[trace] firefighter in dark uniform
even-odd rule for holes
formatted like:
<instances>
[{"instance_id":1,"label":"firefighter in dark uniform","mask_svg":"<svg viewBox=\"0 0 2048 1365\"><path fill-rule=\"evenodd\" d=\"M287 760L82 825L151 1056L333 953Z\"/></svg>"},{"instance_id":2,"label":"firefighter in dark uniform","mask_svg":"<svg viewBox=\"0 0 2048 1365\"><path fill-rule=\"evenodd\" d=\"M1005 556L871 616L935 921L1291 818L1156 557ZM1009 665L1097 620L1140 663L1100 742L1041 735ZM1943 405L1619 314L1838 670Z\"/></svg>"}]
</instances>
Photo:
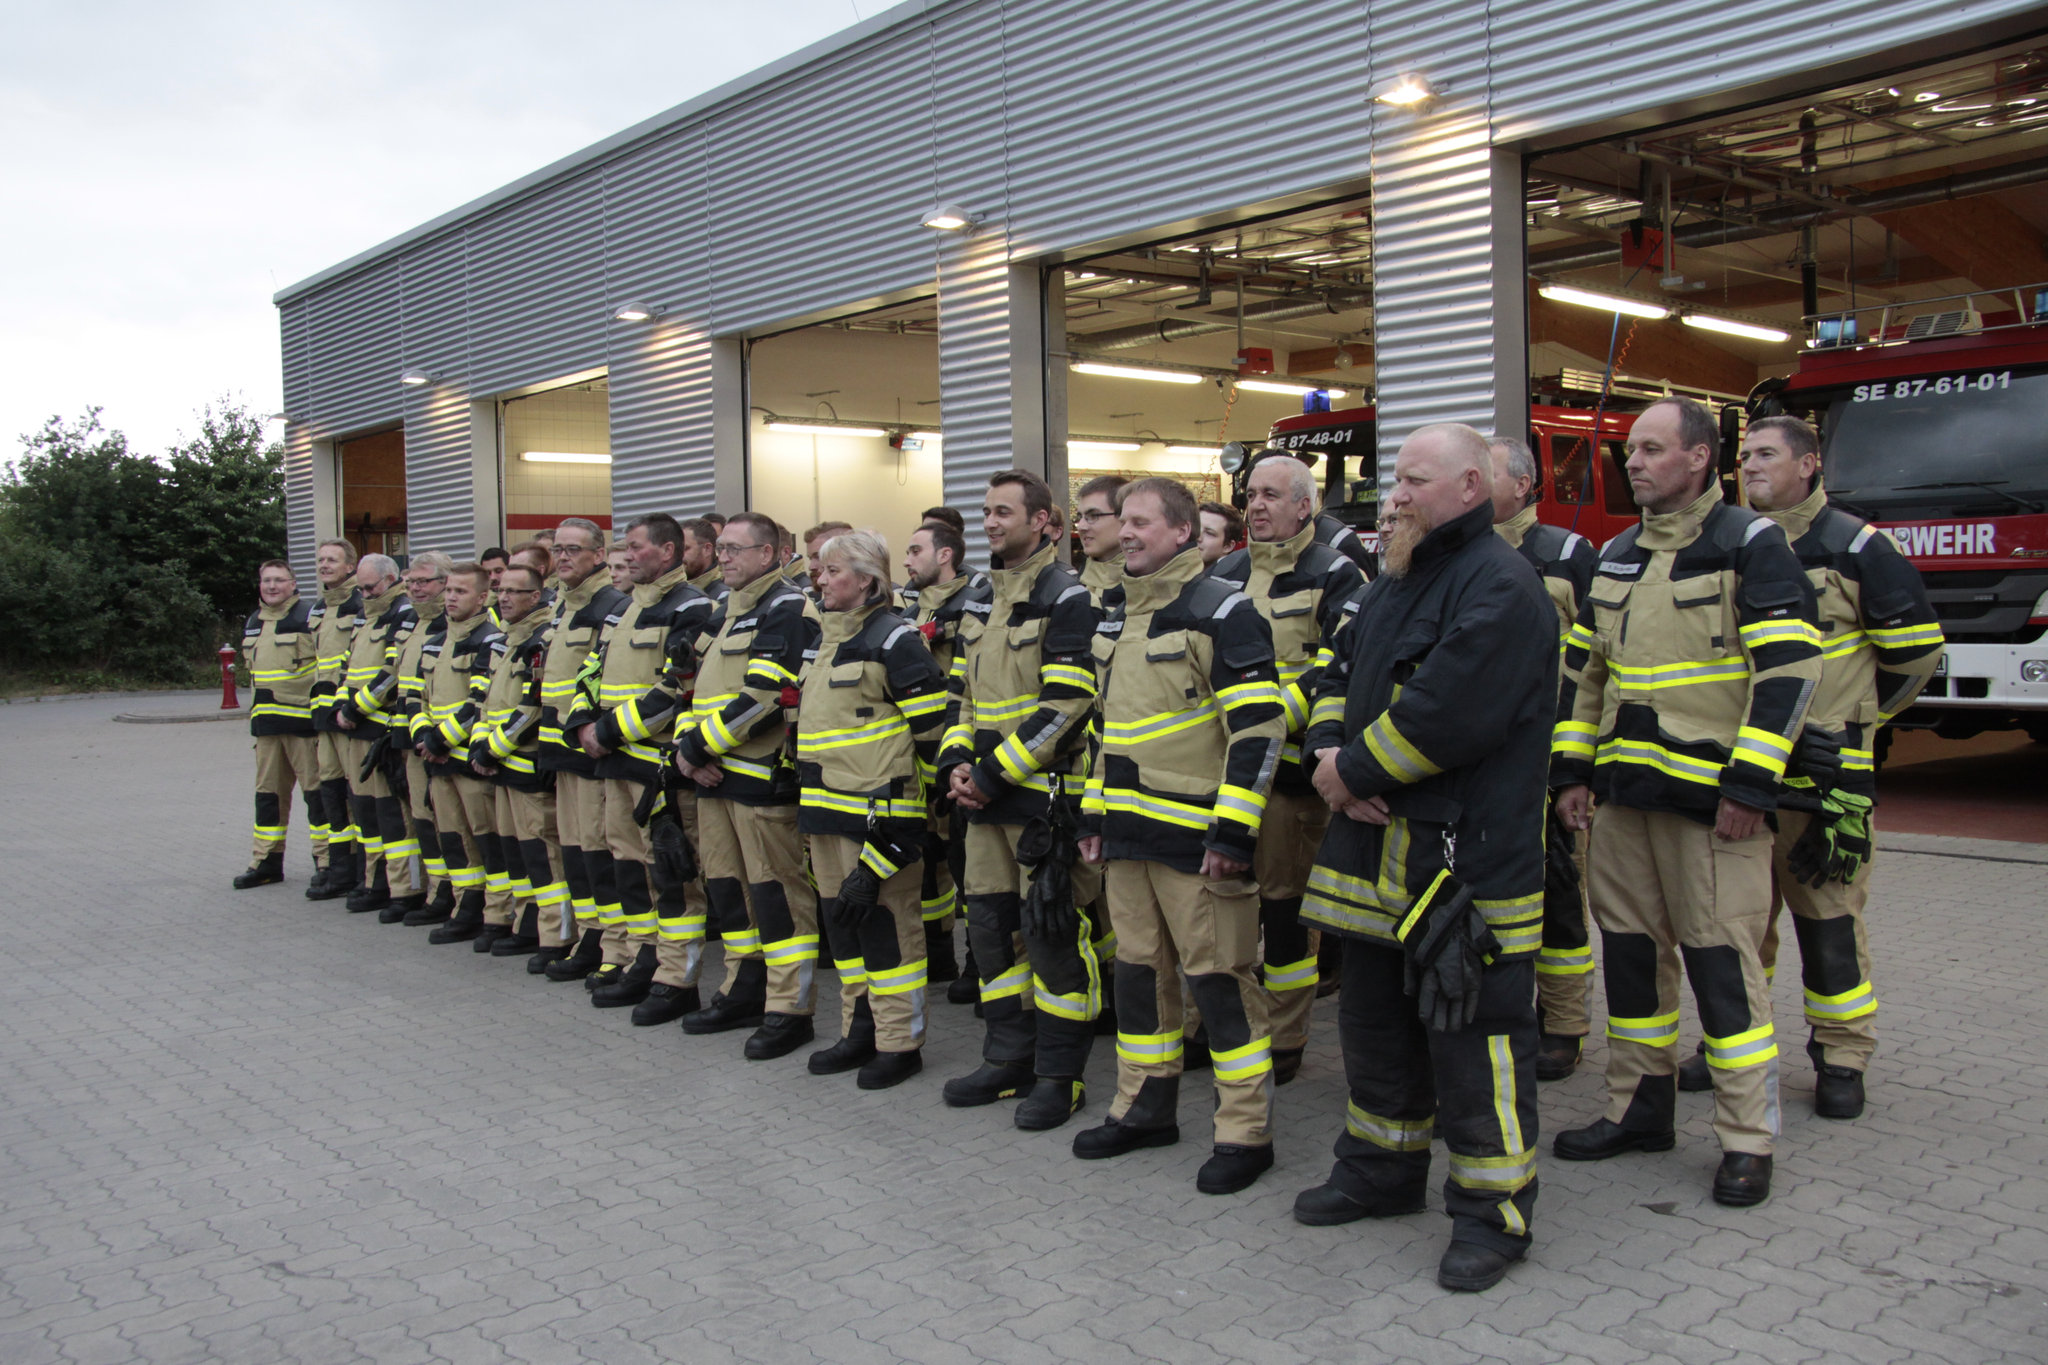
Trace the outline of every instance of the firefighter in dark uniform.
<instances>
[{"instance_id":1,"label":"firefighter in dark uniform","mask_svg":"<svg viewBox=\"0 0 2048 1365\"><path fill-rule=\"evenodd\" d=\"M949 524L930 520L913 533L906 552L907 587L916 594L914 622L935 659L951 678L952 670L966 667L959 650L959 629L970 602L986 602L992 590L986 574L965 569L965 539ZM959 883L964 869L964 821L956 820L949 794L933 785L921 891L921 906L926 933L930 981L951 983L947 997L955 1003L974 1003L979 997L970 950L965 974L956 965L954 928L958 914Z\"/></svg>"},{"instance_id":2,"label":"firefighter in dark uniform","mask_svg":"<svg viewBox=\"0 0 2048 1365\"><path fill-rule=\"evenodd\" d=\"M1830 791L1795 777L1781 794L1773 850L1773 876L1777 898L1761 955L1768 980L1776 963L1780 906L1790 906L1800 950L1809 1055L1816 1068L1815 1114L1853 1120L1864 1109L1864 1074L1876 1047L1876 998L1863 911L1868 897L1877 729L1918 697L1942 657L1944 636L1918 573L1887 534L1827 502L1815 431L1795 416L1769 416L1751 423L1743 443L1741 474L1750 505L1782 526L1816 593L1822 649L1822 679L1808 712L1808 724L1832 735L1840 753L1840 774ZM1710 1089L1712 1072L1703 1051L1680 1069L1680 1089ZM1825 864L1810 860L1821 851L1830 856Z\"/></svg>"},{"instance_id":3,"label":"firefighter in dark uniform","mask_svg":"<svg viewBox=\"0 0 2048 1365\"><path fill-rule=\"evenodd\" d=\"M249 712L256 756L254 850L250 867L232 879L237 890L283 881L283 854L293 791L302 791L310 828L318 826L318 768L310 701L316 662L316 647L311 620L311 605L298 597L295 574L284 560L269 560L260 565L258 584L260 607L244 621L242 652L253 689ZM314 848L315 876L322 869L321 848Z\"/></svg>"},{"instance_id":4,"label":"firefighter in dark uniform","mask_svg":"<svg viewBox=\"0 0 2048 1365\"><path fill-rule=\"evenodd\" d=\"M403 588L397 563L387 555L375 553L363 556L357 566L357 584L363 595L363 623L351 636L349 656L334 710L335 724L346 733L353 822L359 833L360 867L346 904L351 913L387 910L397 901L408 912L424 904L424 897L415 898L411 865L418 849L410 831L403 790L391 780L390 772L403 770L403 730L395 750L386 736L405 719L397 682L398 640L416 625L417 616Z\"/></svg>"},{"instance_id":5,"label":"firefighter in dark uniform","mask_svg":"<svg viewBox=\"0 0 2048 1365\"><path fill-rule=\"evenodd\" d=\"M1269 793L1288 728L1270 630L1254 604L1227 579L1208 577L1200 557L1197 503L1183 485L1150 477L1125 486L1120 499L1125 575L1091 649L1101 684L1100 746L1086 789L1081 854L1090 864L1104 864L1107 907L1117 938L1118 1093L1105 1123L1075 1136L1074 1155L1096 1160L1178 1141L1177 1108L1183 1053L1181 969L1205 1018L1216 1085L1215 1147L1196 1179L1200 1192L1223 1195L1245 1189L1272 1165L1272 1063L1265 994L1257 973L1260 905L1257 885L1249 875Z\"/></svg>"},{"instance_id":6,"label":"firefighter in dark uniform","mask_svg":"<svg viewBox=\"0 0 2048 1365\"><path fill-rule=\"evenodd\" d=\"M602 822L617 898L616 906L598 905L604 923L603 964L586 980L595 1007L647 1006L635 1011L634 1022L646 1025L672 1021L696 1009L706 923L705 907L693 888L670 888L658 880L647 828L637 812L651 808L649 785L659 782L669 738L687 711L697 641L713 611L708 597L689 586L681 559L682 531L672 518L658 513L637 518L627 526L625 543L634 584L630 601L585 669L586 689L575 713L565 718L564 727L595 762L602 785Z\"/></svg>"},{"instance_id":7,"label":"firefighter in dark uniform","mask_svg":"<svg viewBox=\"0 0 2048 1365\"><path fill-rule=\"evenodd\" d=\"M1771 906L1772 832L1766 827L1822 671L1813 591L1781 528L1764 516L1726 503L1715 470L1719 428L1702 404L1674 397L1653 403L1631 425L1627 471L1643 519L1604 546L1594 582L1568 640L1553 748L1552 781L1560 817L1571 828L1590 828L1588 890L1601 941L1608 1014L1608 1112L1591 1126L1559 1134L1554 1149L1562 1160L1594 1160L1673 1147L1680 959L1697 999L1717 1092L1715 1127L1724 1155L1711 1192L1722 1205L1749 1206L1768 1198L1779 1115L1773 1009L1760 955Z\"/></svg>"},{"instance_id":8,"label":"firefighter in dark uniform","mask_svg":"<svg viewBox=\"0 0 2048 1365\"><path fill-rule=\"evenodd\" d=\"M505 895L487 886L487 872L495 865L503 872L495 850L487 851L485 842L497 840L494 801L488 785L470 769L470 737L483 718L492 662L503 638L487 605L489 572L474 562L452 565L444 592L445 632L429 640L422 653L422 709L411 719L411 729L431 779L432 803L448 876L458 899L454 914L431 930L429 943L446 944L476 939L488 917L500 922L510 914Z\"/></svg>"},{"instance_id":9,"label":"firefighter in dark uniform","mask_svg":"<svg viewBox=\"0 0 2048 1365\"><path fill-rule=\"evenodd\" d=\"M575 708L578 678L600 644L604 633L630 605L630 597L612 586L605 568L605 536L601 529L585 518L568 518L558 528L552 556L560 589L552 605L547 647L542 656L537 769L554 774L558 838L563 879L567 882L576 932L573 948L540 950L528 964L555 982L586 979L603 961L603 927L600 905L617 905L616 882L602 823L603 791L594 760L564 728L563 717Z\"/></svg>"},{"instance_id":10,"label":"firefighter in dark uniform","mask_svg":"<svg viewBox=\"0 0 2048 1365\"><path fill-rule=\"evenodd\" d=\"M431 804L431 778L424 760L417 751L418 729L424 709L423 667L428 645L443 640L447 625L442 601L453 560L443 552L429 551L412 555L403 580L416 617L410 627L401 630L397 643L398 732L406 748L407 798L410 837L418 844L423 877L417 907L388 907L379 913L379 923L401 923L416 927L442 923L452 916L455 898Z\"/></svg>"},{"instance_id":11,"label":"firefighter in dark uniform","mask_svg":"<svg viewBox=\"0 0 2048 1365\"><path fill-rule=\"evenodd\" d=\"M840 982L842 1038L808 1059L813 1074L834 1074L859 1067L858 1087L877 1090L898 1084L920 1071L926 1021L926 939L920 901L928 809L923 792L945 722L948 680L918 631L891 608L886 544L873 532L847 531L826 538L816 557L822 624L819 652L805 678L796 745L802 793L799 818L819 890L819 915Z\"/></svg>"},{"instance_id":12,"label":"firefighter in dark uniform","mask_svg":"<svg viewBox=\"0 0 2048 1365\"><path fill-rule=\"evenodd\" d=\"M684 1032L701 1035L754 1026L742 1051L752 1061L784 1056L816 1036L812 1016L819 940L816 891L809 880L798 825L799 783L787 740L805 669L816 654L820 628L816 608L776 564L782 529L766 515L748 512L729 519L717 542L728 595L705 628L690 715L679 729L675 745L678 767L698 788L699 861L727 960L725 985L709 1005L683 1017Z\"/></svg>"},{"instance_id":13,"label":"firefighter in dark uniform","mask_svg":"<svg viewBox=\"0 0 2048 1365\"><path fill-rule=\"evenodd\" d=\"M1332 513L1324 512L1317 515L1314 522L1316 542L1329 547L1350 560L1369 581L1378 571L1374 555L1354 528Z\"/></svg>"},{"instance_id":14,"label":"firefighter in dark uniform","mask_svg":"<svg viewBox=\"0 0 2048 1365\"><path fill-rule=\"evenodd\" d=\"M1252 874L1258 888L1263 946L1262 967L1276 1084L1286 1084L1298 1072L1307 1042L1310 1014L1319 981L1316 932L1302 924L1300 911L1308 873L1331 816L1302 766L1300 746L1324 658L1323 641L1334 634L1343 605L1363 587L1364 578L1352 560L1314 539L1314 484L1310 468L1289 456L1267 456L1251 468L1246 483L1249 544L1220 558L1211 575L1247 594L1268 625L1273 639L1288 732L1259 833Z\"/></svg>"},{"instance_id":15,"label":"firefighter in dark uniform","mask_svg":"<svg viewBox=\"0 0 2048 1365\"><path fill-rule=\"evenodd\" d=\"M542 660L549 645L549 611L541 599L545 591L542 574L516 554L513 564L501 575L497 598L505 639L493 666L483 725L472 738L472 769L493 781L496 824L501 842L517 842L520 874L514 886L514 920L495 934L487 929L472 946L499 958L547 952L529 971L537 973L564 949L574 927L568 884L563 876L552 773L538 766Z\"/></svg>"},{"instance_id":16,"label":"firefighter in dark uniform","mask_svg":"<svg viewBox=\"0 0 2048 1365\"><path fill-rule=\"evenodd\" d=\"M1297 1196L1295 1218L1315 1226L1422 1211L1435 1127L1450 1150L1444 1196L1453 1236L1437 1270L1440 1285L1465 1292L1490 1288L1527 1249L1536 1192L1534 960L1541 936L1547 731L1556 696L1556 615L1534 571L1492 531L1491 462L1484 439L1467 426L1425 426L1401 445L1383 527L1386 571L1364 592L1320 682L1304 750L1334 816L1312 871L1303 916L1344 937L1339 1026L1350 1095L1330 1180Z\"/></svg>"},{"instance_id":17,"label":"firefighter in dark uniform","mask_svg":"<svg viewBox=\"0 0 2048 1365\"><path fill-rule=\"evenodd\" d=\"M1104 996L1096 929L1085 906L1093 887L1075 879L1082 910L1072 935L1051 939L1025 933L1020 914L1031 876L1015 857L1022 827L1057 799L1079 808L1081 759L1097 690L1090 642L1100 615L1075 573L1058 560L1050 532L1052 493L1041 478L1013 469L991 476L982 518L992 554L990 600L969 602L958 632L963 668L956 669L938 775L967 821L964 891L986 1029L982 1067L944 1086L946 1104L967 1108L1028 1094L1014 1121L1030 1131L1056 1128L1081 1108L1085 1094L1082 1080Z\"/></svg>"},{"instance_id":18,"label":"firefighter in dark uniform","mask_svg":"<svg viewBox=\"0 0 2048 1365\"><path fill-rule=\"evenodd\" d=\"M1572 874L1547 865L1542 945L1536 960L1540 1036L1534 1069L1540 1082L1569 1077L1581 1057L1582 1041L1590 1029L1589 1004L1594 963L1584 893L1585 867L1583 835L1564 828L1553 810L1546 827L1547 858L1565 860ZM1537 521L1536 464L1528 445L1515 438L1491 439L1495 532L1519 551L1540 576L1559 617L1561 642L1577 617L1598 560L1597 548L1584 536Z\"/></svg>"},{"instance_id":19,"label":"firefighter in dark uniform","mask_svg":"<svg viewBox=\"0 0 2048 1365\"><path fill-rule=\"evenodd\" d=\"M351 638L362 619L362 595L353 577L358 553L347 540L328 540L317 546L315 563L322 593L312 612L317 651L315 679L310 702L316 734L317 761L320 774L320 821L313 834L317 850L324 843L327 856L322 875L316 875L305 892L307 899L322 900L345 896L357 884L360 852L351 806L347 744L334 716L349 658Z\"/></svg>"}]
</instances>

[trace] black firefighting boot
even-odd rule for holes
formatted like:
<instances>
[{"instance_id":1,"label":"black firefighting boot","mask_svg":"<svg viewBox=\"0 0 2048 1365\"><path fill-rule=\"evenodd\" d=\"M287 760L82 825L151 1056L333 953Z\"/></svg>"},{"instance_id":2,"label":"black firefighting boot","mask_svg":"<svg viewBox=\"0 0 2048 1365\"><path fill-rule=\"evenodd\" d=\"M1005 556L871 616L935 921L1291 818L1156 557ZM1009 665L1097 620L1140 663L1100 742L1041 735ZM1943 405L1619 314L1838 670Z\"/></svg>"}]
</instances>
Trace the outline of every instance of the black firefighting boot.
<instances>
[{"instance_id":1,"label":"black firefighting boot","mask_svg":"<svg viewBox=\"0 0 2048 1365\"><path fill-rule=\"evenodd\" d=\"M1534 1064L1534 1072L1539 1081L1561 1080L1570 1076L1579 1064L1582 1051L1582 1040L1578 1036L1545 1034L1540 1034Z\"/></svg>"},{"instance_id":2,"label":"black firefighting boot","mask_svg":"<svg viewBox=\"0 0 2048 1365\"><path fill-rule=\"evenodd\" d=\"M428 894L424 891L417 891L407 896L393 900L378 912L378 923L383 924L400 924L406 922L409 916L424 911L428 902Z\"/></svg>"},{"instance_id":3,"label":"black firefighting boot","mask_svg":"<svg viewBox=\"0 0 2048 1365\"><path fill-rule=\"evenodd\" d=\"M359 845L350 843L329 845L325 881L316 878L304 893L309 900L321 901L345 897L357 882L361 856Z\"/></svg>"},{"instance_id":4,"label":"black firefighting boot","mask_svg":"<svg viewBox=\"0 0 2048 1365\"><path fill-rule=\"evenodd\" d=\"M1085 1085L1080 1077L1070 1076L1049 1077L1040 1076L1013 1114L1014 1126L1027 1131L1044 1131L1057 1128L1082 1109L1086 1096Z\"/></svg>"},{"instance_id":5,"label":"black firefighting boot","mask_svg":"<svg viewBox=\"0 0 2048 1365\"><path fill-rule=\"evenodd\" d=\"M837 1074L860 1067L876 1056L875 1029L868 999L863 997L856 1002L854 1018L842 1038L830 1047L812 1053L808 1059L808 1070L815 1075Z\"/></svg>"},{"instance_id":6,"label":"black firefighting boot","mask_svg":"<svg viewBox=\"0 0 2048 1365\"><path fill-rule=\"evenodd\" d=\"M1704 1092L1713 1090L1712 1072L1705 1055L1705 1045L1703 1040L1697 1045L1695 1053L1686 1058L1678 1067L1676 1085L1678 1090L1686 1092Z\"/></svg>"},{"instance_id":7,"label":"black firefighting boot","mask_svg":"<svg viewBox=\"0 0 2048 1365\"><path fill-rule=\"evenodd\" d=\"M451 918L432 930L428 940L430 944L440 945L471 940L476 937L483 927L484 889L479 886L466 889L457 908Z\"/></svg>"},{"instance_id":8,"label":"black firefighting boot","mask_svg":"<svg viewBox=\"0 0 2048 1365\"><path fill-rule=\"evenodd\" d=\"M1077 1133L1073 1143L1073 1154L1080 1159L1093 1160L1112 1158L1141 1148L1171 1145L1179 1140L1177 1120L1178 1077L1146 1077L1141 1083L1138 1094L1123 1118L1109 1117L1102 1125Z\"/></svg>"},{"instance_id":9,"label":"black firefighting boot","mask_svg":"<svg viewBox=\"0 0 2048 1365\"><path fill-rule=\"evenodd\" d=\"M960 973L955 956L954 934L951 929L941 929L928 922L924 927L927 952L927 965L928 981L932 983L950 983L959 979Z\"/></svg>"},{"instance_id":10,"label":"black firefighting boot","mask_svg":"<svg viewBox=\"0 0 2048 1365\"><path fill-rule=\"evenodd\" d=\"M698 1009L701 1003L699 989L694 986L680 986L656 982L650 988L647 997L635 1007L630 1019L633 1026L646 1027L666 1024Z\"/></svg>"},{"instance_id":11,"label":"black firefighting boot","mask_svg":"<svg viewBox=\"0 0 2048 1365\"><path fill-rule=\"evenodd\" d=\"M591 992L591 1003L598 1008L612 1008L636 1005L648 997L653 977L658 966L655 945L648 943L640 945L634 962L617 975L613 981Z\"/></svg>"},{"instance_id":12,"label":"black firefighting boot","mask_svg":"<svg viewBox=\"0 0 2048 1365\"><path fill-rule=\"evenodd\" d=\"M681 1021L682 1032L693 1035L708 1035L746 1027L759 1027L764 1021L766 986L765 963L756 958L739 963L731 992L719 991L707 1006L684 1016Z\"/></svg>"},{"instance_id":13,"label":"black firefighting boot","mask_svg":"<svg viewBox=\"0 0 2048 1365\"><path fill-rule=\"evenodd\" d=\"M942 1098L948 1107L976 1107L991 1104L999 1100L1019 1097L1029 1092L1036 1084L1035 1068L1030 1060L1009 1062L986 1061L973 1072L946 1082L942 1090Z\"/></svg>"},{"instance_id":14,"label":"black firefighting boot","mask_svg":"<svg viewBox=\"0 0 2048 1365\"><path fill-rule=\"evenodd\" d=\"M1183 1044L1183 1074L1212 1068L1213 1063L1207 1027L1205 1022L1197 1028L1195 1033L1186 1037Z\"/></svg>"},{"instance_id":15,"label":"black firefighting boot","mask_svg":"<svg viewBox=\"0 0 2048 1365\"><path fill-rule=\"evenodd\" d=\"M274 850L255 862L246 870L234 877L232 884L234 889L247 889L282 882L283 878L283 856L281 851Z\"/></svg>"},{"instance_id":16,"label":"black firefighting boot","mask_svg":"<svg viewBox=\"0 0 2048 1365\"><path fill-rule=\"evenodd\" d=\"M1866 1104L1863 1072L1850 1068L1826 1063L1824 1049L1818 1041L1809 1039L1806 1049L1816 1068L1815 1101L1815 1116L1836 1119L1855 1119L1862 1115Z\"/></svg>"},{"instance_id":17,"label":"black firefighting boot","mask_svg":"<svg viewBox=\"0 0 2048 1365\"><path fill-rule=\"evenodd\" d=\"M922 1070L921 1050L914 1049L906 1052L879 1052L859 1069L856 1079L857 1088L864 1090L877 1090L890 1088L911 1078Z\"/></svg>"},{"instance_id":18,"label":"black firefighting boot","mask_svg":"<svg viewBox=\"0 0 2048 1365\"><path fill-rule=\"evenodd\" d=\"M513 932L513 926L509 924L487 923L480 927L478 934L472 941L472 952L484 954L490 953L495 944Z\"/></svg>"},{"instance_id":19,"label":"black firefighting boot","mask_svg":"<svg viewBox=\"0 0 2048 1365\"><path fill-rule=\"evenodd\" d=\"M541 971L551 982L565 982L583 979L595 971L603 960L602 929L593 926L585 929L578 939L574 948L564 956L544 966Z\"/></svg>"},{"instance_id":20,"label":"black firefighting boot","mask_svg":"<svg viewBox=\"0 0 2048 1365\"><path fill-rule=\"evenodd\" d=\"M526 968L528 974L538 976L544 974L548 966L561 961L567 957L572 949L567 945L540 948L527 959Z\"/></svg>"},{"instance_id":21,"label":"black firefighting boot","mask_svg":"<svg viewBox=\"0 0 2048 1365\"><path fill-rule=\"evenodd\" d=\"M390 903L387 872L384 862L380 860L367 885L359 886L350 891L346 901L346 908L349 913L360 913L384 910Z\"/></svg>"},{"instance_id":22,"label":"black firefighting boot","mask_svg":"<svg viewBox=\"0 0 2048 1365\"><path fill-rule=\"evenodd\" d=\"M980 1003L980 984L971 942L966 952L964 965L958 977L949 983L944 995L948 1003L959 1005L972 1005Z\"/></svg>"},{"instance_id":23,"label":"black firefighting boot","mask_svg":"<svg viewBox=\"0 0 2048 1365\"><path fill-rule=\"evenodd\" d=\"M400 922L410 927L444 924L453 916L456 900L453 883L444 879L431 900L418 909L407 913Z\"/></svg>"},{"instance_id":24,"label":"black firefighting boot","mask_svg":"<svg viewBox=\"0 0 2048 1365\"><path fill-rule=\"evenodd\" d=\"M787 1055L815 1038L815 1025L810 1016L768 1012L763 1015L763 1022L745 1042L742 1054L749 1060L773 1060Z\"/></svg>"},{"instance_id":25,"label":"black firefighting boot","mask_svg":"<svg viewBox=\"0 0 2048 1365\"><path fill-rule=\"evenodd\" d=\"M529 904L523 913L517 925L512 931L497 938L490 947L491 955L501 957L530 954L539 948L538 931L538 911L536 906Z\"/></svg>"}]
</instances>

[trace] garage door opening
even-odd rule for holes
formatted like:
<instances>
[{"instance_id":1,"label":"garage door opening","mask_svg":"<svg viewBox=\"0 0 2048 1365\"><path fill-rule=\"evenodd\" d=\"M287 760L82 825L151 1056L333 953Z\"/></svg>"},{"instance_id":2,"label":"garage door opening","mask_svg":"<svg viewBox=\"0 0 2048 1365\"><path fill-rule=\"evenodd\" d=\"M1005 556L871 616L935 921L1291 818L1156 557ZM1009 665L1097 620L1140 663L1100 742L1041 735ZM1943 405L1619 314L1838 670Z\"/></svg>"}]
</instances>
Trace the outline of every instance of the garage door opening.
<instances>
[{"instance_id":1,"label":"garage door opening","mask_svg":"<svg viewBox=\"0 0 2048 1365\"><path fill-rule=\"evenodd\" d=\"M1169 475L1186 483L1201 501L1232 502L1233 490L1224 451L1235 445L1282 444L1312 461L1328 506L1367 526L1378 487L1373 463L1372 226L1368 200L1355 198L1069 263L1058 274L1066 328L1066 421L1070 495L1098 474Z\"/></svg>"},{"instance_id":2,"label":"garage door opening","mask_svg":"<svg viewBox=\"0 0 2048 1365\"><path fill-rule=\"evenodd\" d=\"M335 457L342 536L353 544L358 554L383 553L403 560L408 553L405 444L403 428L393 428L336 443Z\"/></svg>"},{"instance_id":3,"label":"garage door opening","mask_svg":"<svg viewBox=\"0 0 2048 1365\"><path fill-rule=\"evenodd\" d=\"M751 507L776 519L799 536L810 527L833 520L880 532L898 555L927 507L942 503L937 302L927 298L754 339L748 347L748 481Z\"/></svg>"},{"instance_id":4,"label":"garage door opening","mask_svg":"<svg viewBox=\"0 0 2048 1365\"><path fill-rule=\"evenodd\" d=\"M611 525L610 429L608 380L596 377L505 400L500 405L503 458L504 545L530 539L538 530L555 528L567 516L585 517L608 529Z\"/></svg>"}]
</instances>

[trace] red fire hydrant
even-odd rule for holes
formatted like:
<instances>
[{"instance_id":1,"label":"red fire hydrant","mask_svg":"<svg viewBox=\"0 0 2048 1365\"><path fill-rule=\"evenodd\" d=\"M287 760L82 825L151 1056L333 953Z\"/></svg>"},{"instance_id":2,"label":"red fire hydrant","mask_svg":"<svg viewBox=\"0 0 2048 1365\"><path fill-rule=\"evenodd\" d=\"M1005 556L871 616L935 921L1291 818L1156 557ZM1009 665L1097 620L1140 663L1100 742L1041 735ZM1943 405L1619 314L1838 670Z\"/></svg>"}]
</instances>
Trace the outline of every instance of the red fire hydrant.
<instances>
[{"instance_id":1,"label":"red fire hydrant","mask_svg":"<svg viewBox=\"0 0 2048 1365\"><path fill-rule=\"evenodd\" d=\"M234 646L224 642L217 653L221 667L223 695L220 710L233 710L238 708L239 704L234 672L236 653Z\"/></svg>"}]
</instances>

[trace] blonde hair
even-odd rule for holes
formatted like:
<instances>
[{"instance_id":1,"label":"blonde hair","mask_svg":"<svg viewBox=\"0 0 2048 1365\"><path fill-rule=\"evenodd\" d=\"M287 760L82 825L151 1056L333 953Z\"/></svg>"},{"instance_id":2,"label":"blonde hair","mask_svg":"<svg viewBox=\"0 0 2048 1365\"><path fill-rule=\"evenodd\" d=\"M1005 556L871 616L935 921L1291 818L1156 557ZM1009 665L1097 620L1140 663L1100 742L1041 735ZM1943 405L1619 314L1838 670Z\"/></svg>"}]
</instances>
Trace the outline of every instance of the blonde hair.
<instances>
[{"instance_id":1,"label":"blonde hair","mask_svg":"<svg viewBox=\"0 0 2048 1365\"><path fill-rule=\"evenodd\" d=\"M840 532L825 542L818 552L821 563L835 563L874 580L875 586L868 596L870 601L886 599L894 588L889 573L889 551L885 539L874 531L848 530Z\"/></svg>"}]
</instances>

